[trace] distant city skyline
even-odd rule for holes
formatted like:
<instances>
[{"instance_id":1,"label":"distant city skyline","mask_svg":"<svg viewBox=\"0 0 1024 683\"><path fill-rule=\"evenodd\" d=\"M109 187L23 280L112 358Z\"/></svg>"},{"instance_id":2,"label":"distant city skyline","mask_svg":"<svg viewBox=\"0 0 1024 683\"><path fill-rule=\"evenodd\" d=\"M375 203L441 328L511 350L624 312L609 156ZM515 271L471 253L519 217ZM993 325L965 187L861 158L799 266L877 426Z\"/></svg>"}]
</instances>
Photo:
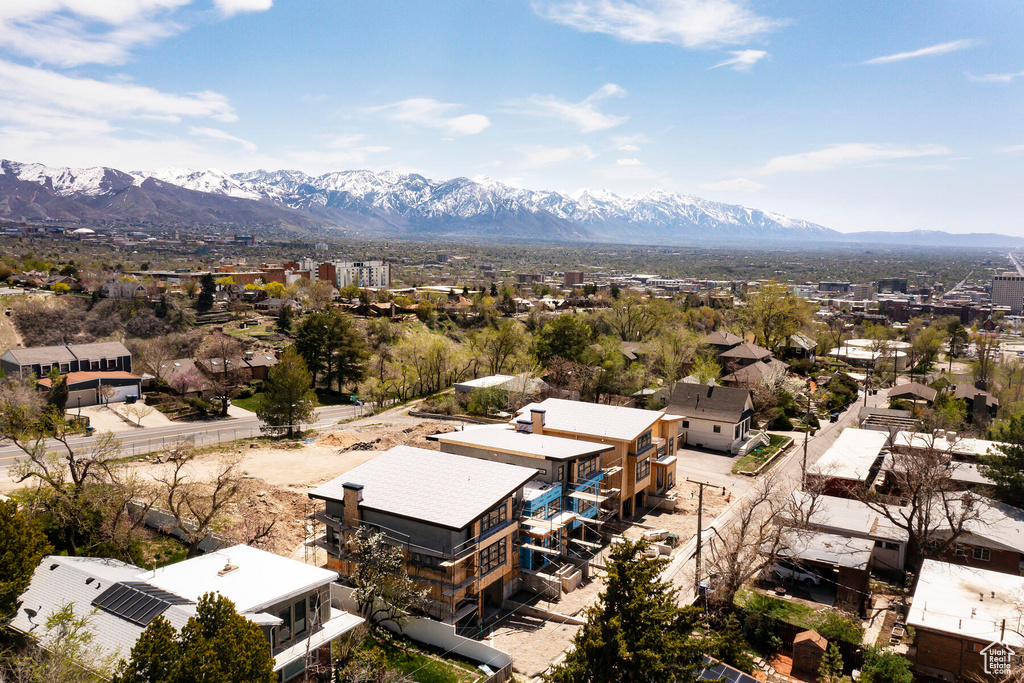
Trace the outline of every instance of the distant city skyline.
<instances>
[{"instance_id":1,"label":"distant city skyline","mask_svg":"<svg viewBox=\"0 0 1024 683\"><path fill-rule=\"evenodd\" d=\"M718 0L522 0L435 3L311 0L42 0L0 5L0 157L27 162L149 170L171 166L225 170L296 169L312 174L359 168L417 173L435 179L486 175L517 186L571 192L587 186L627 194L658 188L785 214L842 231L927 229L1024 235L1024 130L1020 125L1024 102L1024 5L1017 3L956 4L863 2L837 8L813 2Z\"/></svg>"}]
</instances>

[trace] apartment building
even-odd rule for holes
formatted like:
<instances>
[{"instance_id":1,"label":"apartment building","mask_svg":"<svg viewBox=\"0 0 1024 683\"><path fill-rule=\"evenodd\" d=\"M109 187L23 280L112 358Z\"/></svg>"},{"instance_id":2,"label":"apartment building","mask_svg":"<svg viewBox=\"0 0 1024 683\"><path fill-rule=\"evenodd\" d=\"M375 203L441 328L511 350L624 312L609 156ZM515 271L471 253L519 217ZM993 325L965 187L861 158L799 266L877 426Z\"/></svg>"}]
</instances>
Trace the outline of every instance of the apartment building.
<instances>
[{"instance_id":1,"label":"apartment building","mask_svg":"<svg viewBox=\"0 0 1024 683\"><path fill-rule=\"evenodd\" d=\"M349 285L353 285L363 288L386 288L390 286L391 280L391 266L389 262L381 260L361 261L330 261L318 263L311 260L302 261L302 266L315 273L317 280L329 282L339 289Z\"/></svg>"},{"instance_id":2,"label":"apartment building","mask_svg":"<svg viewBox=\"0 0 1024 683\"><path fill-rule=\"evenodd\" d=\"M604 486L606 472L601 466L601 456L613 450L614 446L517 430L502 426L487 426L431 436L427 438L438 443L442 452L521 466L537 470L537 476L526 484L521 532L520 565L522 569L538 571L572 553L585 553L600 541L600 526L616 515L621 505L617 493Z\"/></svg>"},{"instance_id":3,"label":"apartment building","mask_svg":"<svg viewBox=\"0 0 1024 683\"><path fill-rule=\"evenodd\" d=\"M677 435L682 416L667 414L663 411L647 410L550 398L538 403L531 403L519 410L511 424L519 431L608 445L613 448L601 454L601 467L605 475L603 487L613 498L617 518L630 517L647 505L646 496L667 494L675 485L676 470Z\"/></svg>"},{"instance_id":4,"label":"apartment building","mask_svg":"<svg viewBox=\"0 0 1024 683\"><path fill-rule=\"evenodd\" d=\"M314 520L325 525L326 533L316 543L328 552L328 568L337 570L343 578L354 575L359 560L352 552L355 535L371 530L382 532L386 542L402 549L410 576L428 593L422 609L433 617L457 626L480 624L519 588L519 563L516 557L525 486L540 470L520 466L399 445L308 493L310 498L324 502L324 508L313 515Z\"/></svg>"}]
</instances>

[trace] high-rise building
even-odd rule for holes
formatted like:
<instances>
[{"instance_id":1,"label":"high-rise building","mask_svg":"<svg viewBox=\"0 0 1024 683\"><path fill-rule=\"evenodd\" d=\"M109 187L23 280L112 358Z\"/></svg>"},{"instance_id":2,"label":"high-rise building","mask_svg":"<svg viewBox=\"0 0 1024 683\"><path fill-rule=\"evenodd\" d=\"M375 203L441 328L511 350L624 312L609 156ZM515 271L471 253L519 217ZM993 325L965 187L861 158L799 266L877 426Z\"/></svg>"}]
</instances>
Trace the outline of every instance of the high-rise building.
<instances>
[{"instance_id":1,"label":"high-rise building","mask_svg":"<svg viewBox=\"0 0 1024 683\"><path fill-rule=\"evenodd\" d=\"M872 287L870 283L863 283L861 284L854 284L852 287L853 298L857 300L870 300L872 297Z\"/></svg>"},{"instance_id":2,"label":"high-rise building","mask_svg":"<svg viewBox=\"0 0 1024 683\"><path fill-rule=\"evenodd\" d=\"M361 288L384 288L389 287L391 282L390 263L381 260L356 262L338 261L325 262L318 265L316 270L318 279L331 282L339 289L351 285L355 285Z\"/></svg>"},{"instance_id":3,"label":"high-rise building","mask_svg":"<svg viewBox=\"0 0 1024 683\"><path fill-rule=\"evenodd\" d=\"M908 287L908 278L880 278L877 282L878 293L907 293Z\"/></svg>"},{"instance_id":4,"label":"high-rise building","mask_svg":"<svg viewBox=\"0 0 1024 683\"><path fill-rule=\"evenodd\" d=\"M1014 272L1007 272L993 277L991 298L994 305L1009 306L1013 314L1020 314L1024 308L1024 276Z\"/></svg>"},{"instance_id":5,"label":"high-rise building","mask_svg":"<svg viewBox=\"0 0 1024 683\"><path fill-rule=\"evenodd\" d=\"M584 281L584 272L580 271L565 271L564 276L564 287L569 288L583 285Z\"/></svg>"}]
</instances>

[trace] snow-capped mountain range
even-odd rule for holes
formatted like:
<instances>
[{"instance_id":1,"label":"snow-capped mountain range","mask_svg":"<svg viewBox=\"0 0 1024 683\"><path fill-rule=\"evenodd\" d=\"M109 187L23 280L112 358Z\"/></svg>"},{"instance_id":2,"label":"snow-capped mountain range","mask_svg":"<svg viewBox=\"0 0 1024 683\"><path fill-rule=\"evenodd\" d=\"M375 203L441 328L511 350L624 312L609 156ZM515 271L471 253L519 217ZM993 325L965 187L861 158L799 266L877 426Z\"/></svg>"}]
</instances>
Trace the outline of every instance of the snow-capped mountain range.
<instances>
[{"instance_id":1,"label":"snow-capped mountain range","mask_svg":"<svg viewBox=\"0 0 1024 683\"><path fill-rule=\"evenodd\" d=\"M841 238L841 234L822 226L771 212L715 202L657 189L641 194L620 195L604 190L583 189L569 194L514 187L486 177L431 180L419 175L361 170L337 171L315 176L292 170L258 171L230 174L218 170L170 169L125 172L105 167L67 168L0 160L0 217L17 220L59 219L99 223L131 221L212 223L281 226L303 229L337 229L364 237L503 239L613 242L676 245L694 242L824 242Z\"/></svg>"}]
</instances>

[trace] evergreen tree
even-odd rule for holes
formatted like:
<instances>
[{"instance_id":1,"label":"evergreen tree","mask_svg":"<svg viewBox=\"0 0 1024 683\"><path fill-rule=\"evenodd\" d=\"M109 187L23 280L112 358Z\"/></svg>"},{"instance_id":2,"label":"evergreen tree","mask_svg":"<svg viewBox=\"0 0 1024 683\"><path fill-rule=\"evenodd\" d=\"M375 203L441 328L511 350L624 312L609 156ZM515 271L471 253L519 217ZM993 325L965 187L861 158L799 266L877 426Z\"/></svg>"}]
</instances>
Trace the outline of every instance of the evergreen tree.
<instances>
[{"instance_id":1,"label":"evergreen tree","mask_svg":"<svg viewBox=\"0 0 1024 683\"><path fill-rule=\"evenodd\" d=\"M1001 444L995 447L998 452L981 457L980 473L995 483L997 495L1001 500L1018 507L1024 505L1024 415L1017 414L998 424L991 430L990 437Z\"/></svg>"},{"instance_id":2,"label":"evergreen tree","mask_svg":"<svg viewBox=\"0 0 1024 683\"><path fill-rule=\"evenodd\" d=\"M33 573L43 556L50 552L51 548L38 524L24 515L13 500L0 500L0 626L6 625L15 614L20 606L19 598L30 583Z\"/></svg>"},{"instance_id":3,"label":"evergreen tree","mask_svg":"<svg viewBox=\"0 0 1024 683\"><path fill-rule=\"evenodd\" d=\"M821 663L818 670L818 679L819 683L840 683L843 675L843 663L840 651L836 643L831 643L828 648L822 659Z\"/></svg>"},{"instance_id":4,"label":"evergreen tree","mask_svg":"<svg viewBox=\"0 0 1024 683\"><path fill-rule=\"evenodd\" d=\"M294 315L292 307L287 305L282 305L278 315L276 325L279 331L287 333L291 331Z\"/></svg>"},{"instance_id":5,"label":"evergreen tree","mask_svg":"<svg viewBox=\"0 0 1024 683\"><path fill-rule=\"evenodd\" d=\"M219 594L209 593L199 599L195 615L189 619L179 635L163 617L158 617L149 624L114 678L112 683L193 683L199 681L218 683L272 683L276 678L271 650L260 627L238 614L233 603Z\"/></svg>"},{"instance_id":6,"label":"evergreen tree","mask_svg":"<svg viewBox=\"0 0 1024 683\"><path fill-rule=\"evenodd\" d=\"M293 346L284 351L276 365L270 369L263 394L256 409L256 416L266 423L271 430L279 433L286 430L289 437L293 436L295 426L312 420L316 403L316 395L312 388L312 377L303 360Z\"/></svg>"},{"instance_id":7,"label":"evergreen tree","mask_svg":"<svg viewBox=\"0 0 1024 683\"><path fill-rule=\"evenodd\" d=\"M679 606L677 589L661 578L667 559L646 557L647 543L626 541L612 551L606 588L599 596L598 603L588 610L586 623L575 636L573 648L562 663L544 677L551 683L617 683L625 681L632 683L694 683L702 670L703 654L710 644L693 634L701 624L697 608Z\"/></svg>"},{"instance_id":8,"label":"evergreen tree","mask_svg":"<svg viewBox=\"0 0 1024 683\"><path fill-rule=\"evenodd\" d=\"M751 673L754 669L754 663L744 636L740 622L734 613L730 613L727 618L724 627L715 643L715 655L719 660L744 672Z\"/></svg>"},{"instance_id":9,"label":"evergreen tree","mask_svg":"<svg viewBox=\"0 0 1024 683\"><path fill-rule=\"evenodd\" d=\"M339 392L345 384L361 380L364 373L364 364L368 354L364 340L352 323L350 318L334 308L308 314L296 328L296 349L303 359L312 376L314 386L322 380L328 389L336 384Z\"/></svg>"},{"instance_id":10,"label":"evergreen tree","mask_svg":"<svg viewBox=\"0 0 1024 683\"><path fill-rule=\"evenodd\" d=\"M51 388L46 403L62 413L66 410L66 406L69 396L69 392L66 377L61 375L56 367L51 370L49 377L51 384Z\"/></svg>"},{"instance_id":11,"label":"evergreen tree","mask_svg":"<svg viewBox=\"0 0 1024 683\"><path fill-rule=\"evenodd\" d=\"M112 683L176 683L176 668L181 655L177 631L161 614L154 618L143 632L132 649L128 660L123 662Z\"/></svg>"},{"instance_id":12,"label":"evergreen tree","mask_svg":"<svg viewBox=\"0 0 1024 683\"><path fill-rule=\"evenodd\" d=\"M203 312L211 310L214 304L216 289L216 281L211 273L207 273L200 279L200 292L195 305L197 310Z\"/></svg>"},{"instance_id":13,"label":"evergreen tree","mask_svg":"<svg viewBox=\"0 0 1024 683\"><path fill-rule=\"evenodd\" d=\"M489 293L492 298L494 298L498 296L498 289L495 283L493 281L490 286L490 288Z\"/></svg>"}]
</instances>

